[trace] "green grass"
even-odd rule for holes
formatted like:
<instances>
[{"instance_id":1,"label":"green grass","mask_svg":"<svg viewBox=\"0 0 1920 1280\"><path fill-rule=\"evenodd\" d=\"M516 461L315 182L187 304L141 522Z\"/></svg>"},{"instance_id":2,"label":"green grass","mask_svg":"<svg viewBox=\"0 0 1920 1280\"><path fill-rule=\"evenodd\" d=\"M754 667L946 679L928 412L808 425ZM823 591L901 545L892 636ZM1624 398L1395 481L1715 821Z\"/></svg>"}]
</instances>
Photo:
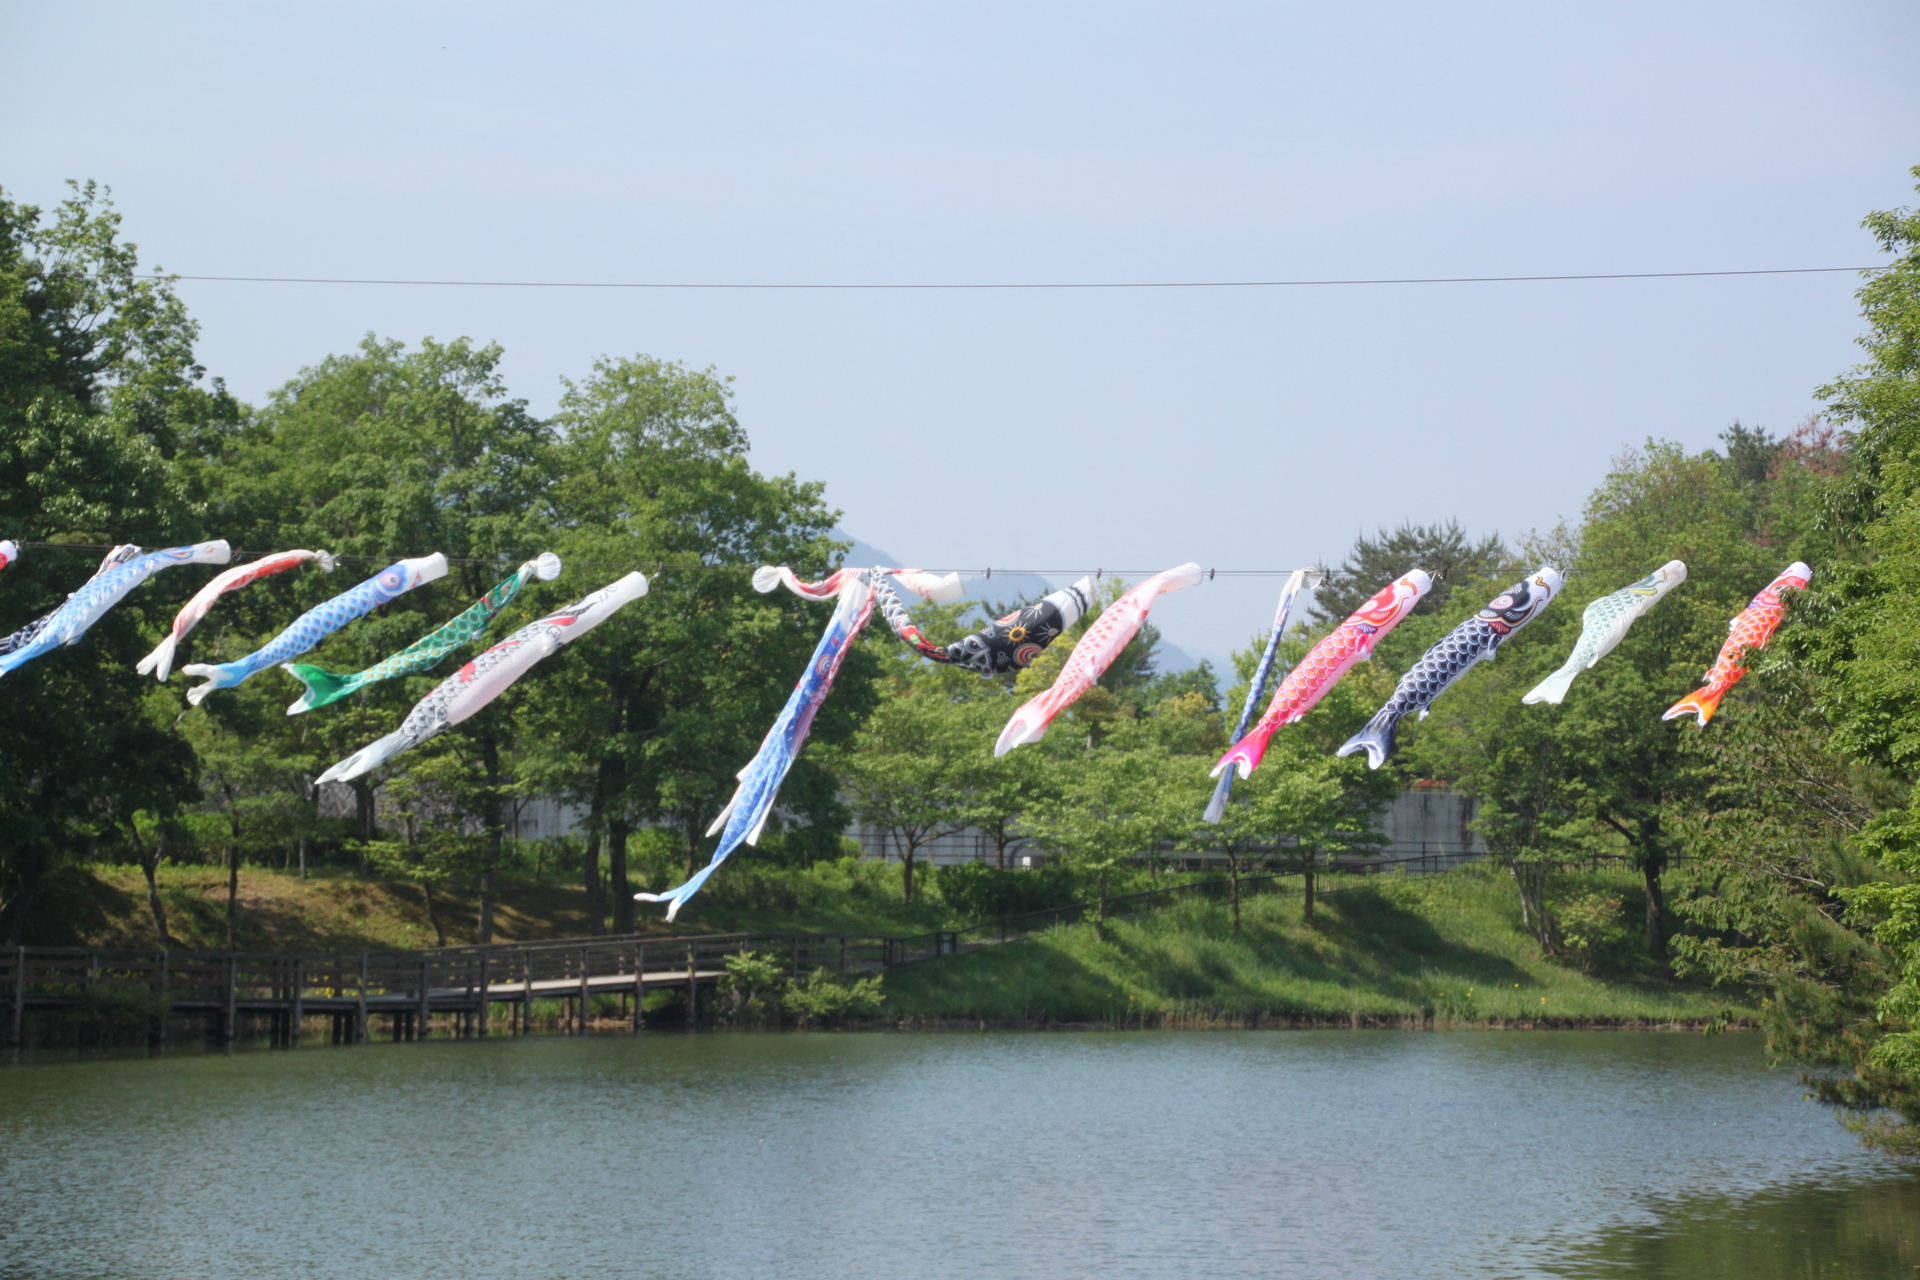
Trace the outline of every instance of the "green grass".
<instances>
[{"instance_id":1,"label":"green grass","mask_svg":"<svg viewBox=\"0 0 1920 1280\"><path fill-rule=\"evenodd\" d=\"M1442 1026L1500 1023L1597 1024L1697 1022L1752 1013L1737 994L1674 982L1657 973L1628 936L1601 954L1592 974L1546 959L1521 925L1512 882L1495 867L1467 867L1440 876L1358 878L1319 898L1315 921L1304 922L1299 887L1245 899L1241 932L1233 934L1225 903L1195 900L1141 916L1109 922L1104 943L1089 922L1066 926L1023 940L893 969L884 980L891 1014L937 1020L1206 1023L1278 1020L1390 1022L1430 1018ZM1565 893L1604 889L1626 899L1623 923L1639 908L1636 884L1629 876L1565 876Z\"/></svg>"},{"instance_id":2,"label":"green grass","mask_svg":"<svg viewBox=\"0 0 1920 1280\"><path fill-rule=\"evenodd\" d=\"M669 925L658 907L636 903L635 926L644 933L785 932L916 934L945 926L948 912L935 896L902 903L900 866L847 859L788 869L742 859L734 862ZM243 951L308 951L414 949L438 945L419 884L360 876L347 869L318 869L304 882L294 873L247 865L240 873L236 942ZM141 873L133 866L105 864L62 872L42 894L26 933L30 944L149 949L159 945ZM495 907L496 942L584 936L590 931L585 894L580 885L528 877L503 877ZM225 949L227 873L220 866L165 865L157 878L175 944L191 949ZM448 945L473 942L478 904L472 890L448 887L434 891Z\"/></svg>"}]
</instances>

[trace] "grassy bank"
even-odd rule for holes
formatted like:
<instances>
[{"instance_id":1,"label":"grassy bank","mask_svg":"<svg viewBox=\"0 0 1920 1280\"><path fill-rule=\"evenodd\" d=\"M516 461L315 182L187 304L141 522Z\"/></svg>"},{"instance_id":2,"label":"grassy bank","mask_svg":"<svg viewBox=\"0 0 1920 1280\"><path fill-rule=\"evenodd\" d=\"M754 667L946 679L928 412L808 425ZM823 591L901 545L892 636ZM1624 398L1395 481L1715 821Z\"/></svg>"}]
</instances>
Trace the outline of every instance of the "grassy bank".
<instances>
[{"instance_id":1,"label":"grassy bank","mask_svg":"<svg viewBox=\"0 0 1920 1280\"><path fill-rule=\"evenodd\" d=\"M1086 922L963 955L898 967L885 975L888 1019L929 1022L1207 1025L1258 1022L1592 1025L1691 1022L1750 1015L1739 994L1671 981L1647 962L1631 926L1643 902L1634 876L1606 873L1560 877L1552 892L1560 901L1602 892L1622 903L1613 937L1582 963L1546 959L1521 925L1513 884L1497 867L1465 867L1441 876L1355 878L1320 896L1314 921L1304 921L1297 879L1244 901L1242 930L1233 932L1225 903L1198 897L1108 924L1104 942ZM962 923L979 914L941 900L938 877L925 877L922 898L902 904L899 866L849 860L786 868L748 861L732 866L669 927L654 909L635 912L640 928L660 932L918 933ZM250 950L412 949L437 944L421 885L327 870L306 880L284 872L247 867L239 880L238 946ZM66 879L45 918L61 921L59 936L30 936L29 942L150 948L157 942L138 869L100 865ZM578 884L523 878L503 882L496 907L495 940L516 942L587 934L586 896ZM216 867L163 868L159 883L177 945L208 950L225 947L226 874ZM439 889L435 906L449 944L471 942L477 905L470 892Z\"/></svg>"},{"instance_id":2,"label":"grassy bank","mask_svg":"<svg viewBox=\"0 0 1920 1280\"><path fill-rule=\"evenodd\" d=\"M367 877L331 867L303 880L295 873L245 866L239 878L236 943L244 951L309 951L422 948L436 946L443 931L448 946L473 942L478 903L470 890L443 886L433 892L441 930L434 929L422 887L415 882ZM902 904L899 866L842 861L789 869L742 862L720 877L669 926L658 908L636 904L636 927L645 932L799 931L829 933L917 933L943 926L949 911L936 899ZM148 948L159 945L143 878L135 866L101 865L65 873L42 893L24 940L32 944ZM504 942L583 936L590 931L586 896L579 884L511 876L502 880L495 907L494 940ZM156 877L176 945L191 949L225 949L227 876L215 866L167 866Z\"/></svg>"},{"instance_id":3,"label":"grassy bank","mask_svg":"<svg viewBox=\"0 0 1920 1280\"><path fill-rule=\"evenodd\" d=\"M1109 922L1103 942L1086 922L960 956L895 968L885 978L890 1014L937 1021L1140 1023L1182 1025L1307 1022L1580 1025L1703 1023L1728 1014L1740 1019L1751 1014L1739 994L1676 983L1654 971L1625 925L1640 903L1633 878L1620 875L1566 877L1565 892L1614 892L1624 901L1619 935L1595 954L1591 970L1547 960L1521 925L1512 883L1495 867L1468 867L1434 877L1368 877L1319 898L1314 921L1303 921L1301 894L1275 892L1246 900L1240 933L1233 933L1225 903L1191 900L1145 916Z\"/></svg>"}]
</instances>

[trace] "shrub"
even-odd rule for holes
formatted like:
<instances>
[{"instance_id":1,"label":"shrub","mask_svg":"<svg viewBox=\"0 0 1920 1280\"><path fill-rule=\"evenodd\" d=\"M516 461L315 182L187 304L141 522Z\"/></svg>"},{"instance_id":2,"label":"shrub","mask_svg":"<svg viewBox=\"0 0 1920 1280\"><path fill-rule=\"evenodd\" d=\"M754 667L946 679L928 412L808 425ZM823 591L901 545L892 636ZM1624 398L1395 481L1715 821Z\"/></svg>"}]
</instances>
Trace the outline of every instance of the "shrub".
<instances>
[{"instance_id":1,"label":"shrub","mask_svg":"<svg viewBox=\"0 0 1920 1280\"><path fill-rule=\"evenodd\" d=\"M1566 954L1577 961L1584 972L1592 972L1596 961L1602 952L1628 935L1621 918L1624 901L1619 895L1603 892L1590 892L1571 899L1557 908L1558 923Z\"/></svg>"},{"instance_id":2,"label":"shrub","mask_svg":"<svg viewBox=\"0 0 1920 1280\"><path fill-rule=\"evenodd\" d=\"M935 889L957 920L981 921L1070 905L1082 896L1080 880L1072 868L1058 864L1027 870L1001 870L980 861L933 868Z\"/></svg>"},{"instance_id":3,"label":"shrub","mask_svg":"<svg viewBox=\"0 0 1920 1280\"><path fill-rule=\"evenodd\" d=\"M802 1027L836 1025L852 1018L877 1016L885 1005L879 977L868 977L846 983L822 966L814 970L805 981L790 984L782 1000L783 1007Z\"/></svg>"},{"instance_id":4,"label":"shrub","mask_svg":"<svg viewBox=\"0 0 1920 1280\"><path fill-rule=\"evenodd\" d=\"M779 1022L783 989L786 985L780 962L771 955L744 952L725 958L726 975L719 980L718 989L724 1018L729 1022L740 1025L766 1025Z\"/></svg>"}]
</instances>

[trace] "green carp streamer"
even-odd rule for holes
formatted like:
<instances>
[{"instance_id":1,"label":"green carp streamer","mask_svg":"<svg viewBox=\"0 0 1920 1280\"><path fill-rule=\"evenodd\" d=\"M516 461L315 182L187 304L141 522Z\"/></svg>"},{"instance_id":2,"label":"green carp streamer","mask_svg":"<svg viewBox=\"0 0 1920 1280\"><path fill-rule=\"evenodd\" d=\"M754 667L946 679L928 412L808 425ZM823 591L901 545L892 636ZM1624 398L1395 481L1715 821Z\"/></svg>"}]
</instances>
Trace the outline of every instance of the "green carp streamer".
<instances>
[{"instance_id":1,"label":"green carp streamer","mask_svg":"<svg viewBox=\"0 0 1920 1280\"><path fill-rule=\"evenodd\" d=\"M491 622L535 575L548 582L560 575L561 559L549 551L521 565L513 574L500 581L464 612L426 636L371 667L352 674L336 674L313 665L291 663L281 664L306 686L306 692L287 709L290 716L333 703L366 686L395 677L418 673L433 666L449 653L481 635Z\"/></svg>"}]
</instances>

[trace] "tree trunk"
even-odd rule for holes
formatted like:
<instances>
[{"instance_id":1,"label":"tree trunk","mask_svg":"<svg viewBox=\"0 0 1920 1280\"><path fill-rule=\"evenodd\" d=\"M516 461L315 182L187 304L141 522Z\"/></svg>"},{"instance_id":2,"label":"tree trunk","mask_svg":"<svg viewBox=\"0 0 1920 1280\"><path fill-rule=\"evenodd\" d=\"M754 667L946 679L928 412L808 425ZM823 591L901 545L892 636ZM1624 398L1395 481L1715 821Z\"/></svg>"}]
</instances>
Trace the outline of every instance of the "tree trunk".
<instances>
[{"instance_id":1,"label":"tree trunk","mask_svg":"<svg viewBox=\"0 0 1920 1280\"><path fill-rule=\"evenodd\" d=\"M634 930L634 903L628 877L627 846L629 827L625 818L615 818L609 828L609 875L612 900L613 930L616 934L631 934Z\"/></svg>"},{"instance_id":2,"label":"tree trunk","mask_svg":"<svg viewBox=\"0 0 1920 1280\"><path fill-rule=\"evenodd\" d=\"M583 859L583 885L589 922L589 932L595 937L605 933L605 908L604 891L600 873L601 845L601 832L597 824L589 828Z\"/></svg>"},{"instance_id":3,"label":"tree trunk","mask_svg":"<svg viewBox=\"0 0 1920 1280\"><path fill-rule=\"evenodd\" d=\"M1316 882L1314 858L1310 855L1303 869L1303 902L1302 915L1303 923L1311 924L1314 919Z\"/></svg>"},{"instance_id":4,"label":"tree trunk","mask_svg":"<svg viewBox=\"0 0 1920 1280\"><path fill-rule=\"evenodd\" d=\"M228 864L229 875L226 914L226 944L228 950L237 950L237 889L240 858L240 849L237 839L231 843Z\"/></svg>"},{"instance_id":5,"label":"tree trunk","mask_svg":"<svg viewBox=\"0 0 1920 1280\"><path fill-rule=\"evenodd\" d=\"M447 947L447 939L441 918L438 912L431 879L423 879L421 882L429 921L436 934L436 946Z\"/></svg>"},{"instance_id":6,"label":"tree trunk","mask_svg":"<svg viewBox=\"0 0 1920 1280\"><path fill-rule=\"evenodd\" d=\"M497 872L502 853L503 834L502 830L500 789L501 777L498 741L489 729L481 733L482 757L487 783L487 798L484 817L486 830L486 852L481 874L475 936L476 945L490 945L493 940L495 903L497 890Z\"/></svg>"},{"instance_id":7,"label":"tree trunk","mask_svg":"<svg viewBox=\"0 0 1920 1280\"><path fill-rule=\"evenodd\" d=\"M902 840L903 853L902 857L903 869L903 902L912 903L914 890L914 862L916 849L913 844Z\"/></svg>"},{"instance_id":8,"label":"tree trunk","mask_svg":"<svg viewBox=\"0 0 1920 1280\"><path fill-rule=\"evenodd\" d=\"M228 865L229 876L226 915L226 944L229 951L237 949L237 893L240 852L241 827L234 804L234 794L231 785L222 784L222 792L227 802L230 827L230 839Z\"/></svg>"},{"instance_id":9,"label":"tree trunk","mask_svg":"<svg viewBox=\"0 0 1920 1280\"><path fill-rule=\"evenodd\" d=\"M157 887L157 869L166 857L166 838L164 831L157 833L154 848L150 851L142 840L136 826L129 821L127 827L136 851L146 883L148 905L155 924L158 939L163 949L171 949L174 944L170 934L165 908Z\"/></svg>"},{"instance_id":10,"label":"tree trunk","mask_svg":"<svg viewBox=\"0 0 1920 1280\"><path fill-rule=\"evenodd\" d=\"M1097 912L1095 922L1096 940L1103 943L1106 941L1107 900L1107 871L1103 868L1097 877Z\"/></svg>"},{"instance_id":11,"label":"tree trunk","mask_svg":"<svg viewBox=\"0 0 1920 1280\"><path fill-rule=\"evenodd\" d=\"M1518 889L1524 925L1540 945L1544 954L1553 955L1559 950L1554 922L1545 903L1546 866L1543 862L1514 859L1510 864L1511 873Z\"/></svg>"},{"instance_id":12,"label":"tree trunk","mask_svg":"<svg viewBox=\"0 0 1920 1280\"><path fill-rule=\"evenodd\" d=\"M1645 940L1648 952L1654 959L1664 962L1668 959L1664 897L1661 877L1664 869L1664 858L1650 859L1643 861L1642 868L1646 894Z\"/></svg>"},{"instance_id":13,"label":"tree trunk","mask_svg":"<svg viewBox=\"0 0 1920 1280\"><path fill-rule=\"evenodd\" d=\"M364 842L376 839L378 834L374 793L371 783L365 775L348 783L355 796L355 839ZM367 870L364 848L360 855L360 870L363 875Z\"/></svg>"},{"instance_id":14,"label":"tree trunk","mask_svg":"<svg viewBox=\"0 0 1920 1280\"><path fill-rule=\"evenodd\" d=\"M1231 928L1233 933L1237 935L1241 929L1240 892L1240 861L1237 855L1229 854L1230 895L1231 911Z\"/></svg>"}]
</instances>

